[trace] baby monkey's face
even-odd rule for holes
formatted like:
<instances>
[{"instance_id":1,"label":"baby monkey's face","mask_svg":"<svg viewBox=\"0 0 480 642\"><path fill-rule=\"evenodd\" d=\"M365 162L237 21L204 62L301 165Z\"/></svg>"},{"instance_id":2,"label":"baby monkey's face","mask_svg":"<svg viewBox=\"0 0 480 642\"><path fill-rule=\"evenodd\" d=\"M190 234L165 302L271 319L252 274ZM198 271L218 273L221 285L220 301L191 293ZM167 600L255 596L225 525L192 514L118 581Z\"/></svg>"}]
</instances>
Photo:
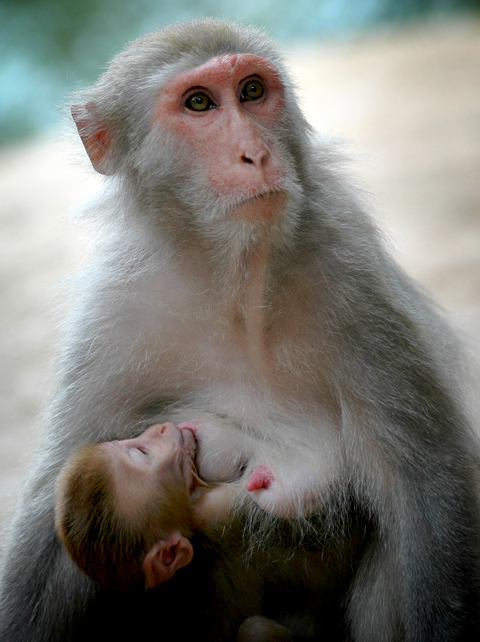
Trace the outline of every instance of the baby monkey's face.
<instances>
[{"instance_id":1,"label":"baby monkey's face","mask_svg":"<svg viewBox=\"0 0 480 642\"><path fill-rule=\"evenodd\" d=\"M126 480L140 482L144 488L149 485L155 486L169 484L182 484L190 495L197 487L205 484L198 476L195 465L196 442L193 433L187 428L180 428L171 422L152 426L136 438L106 443L105 447L109 449L117 468L121 469L121 476Z\"/></svg>"}]
</instances>

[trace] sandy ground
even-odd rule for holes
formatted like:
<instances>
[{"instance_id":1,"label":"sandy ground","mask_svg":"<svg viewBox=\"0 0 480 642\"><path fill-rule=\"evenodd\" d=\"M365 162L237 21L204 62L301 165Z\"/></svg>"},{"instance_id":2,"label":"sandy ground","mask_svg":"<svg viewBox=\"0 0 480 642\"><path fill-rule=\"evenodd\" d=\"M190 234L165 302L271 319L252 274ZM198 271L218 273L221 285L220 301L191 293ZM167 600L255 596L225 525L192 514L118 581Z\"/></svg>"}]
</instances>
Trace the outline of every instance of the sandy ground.
<instances>
[{"instance_id":1,"label":"sandy ground","mask_svg":"<svg viewBox=\"0 0 480 642\"><path fill-rule=\"evenodd\" d=\"M433 292L438 301L453 314L454 321L480 340L480 23L460 22L371 35L348 41L303 45L288 51L288 61L309 119L319 131L348 141L358 179L369 190L379 222L386 230L401 263ZM38 439L41 408L45 406L50 389L62 300L58 283L76 270L86 252L89 231L64 215L96 188L98 179L72 152L70 144L51 137L0 151L0 421L0 529L6 522Z\"/></svg>"}]
</instances>

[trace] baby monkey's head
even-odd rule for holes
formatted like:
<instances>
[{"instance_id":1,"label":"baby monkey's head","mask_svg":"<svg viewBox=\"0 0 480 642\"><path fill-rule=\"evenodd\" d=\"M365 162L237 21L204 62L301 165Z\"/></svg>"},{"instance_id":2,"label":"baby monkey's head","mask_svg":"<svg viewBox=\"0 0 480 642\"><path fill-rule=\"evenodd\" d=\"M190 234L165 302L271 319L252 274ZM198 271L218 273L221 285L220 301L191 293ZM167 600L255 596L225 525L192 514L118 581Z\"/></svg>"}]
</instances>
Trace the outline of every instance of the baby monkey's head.
<instances>
[{"instance_id":1,"label":"baby monkey's head","mask_svg":"<svg viewBox=\"0 0 480 642\"><path fill-rule=\"evenodd\" d=\"M195 527L191 495L196 488L204 484L197 475L194 462L195 440L191 432L177 428L173 423L152 426L139 436L133 439L85 445L69 460L61 472L57 484L56 519L57 531L71 557L86 574L105 588L118 589L142 586L153 588L172 577L177 570L189 564L193 555L193 547L190 541Z\"/></svg>"}]
</instances>

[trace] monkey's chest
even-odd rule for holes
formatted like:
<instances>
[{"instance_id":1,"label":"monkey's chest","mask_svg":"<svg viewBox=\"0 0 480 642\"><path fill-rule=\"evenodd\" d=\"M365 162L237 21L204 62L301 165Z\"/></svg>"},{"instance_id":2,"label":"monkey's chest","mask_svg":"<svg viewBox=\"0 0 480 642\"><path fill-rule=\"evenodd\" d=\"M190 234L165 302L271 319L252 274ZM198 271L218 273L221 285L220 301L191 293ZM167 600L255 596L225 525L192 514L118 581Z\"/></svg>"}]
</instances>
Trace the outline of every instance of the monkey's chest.
<instances>
[{"instance_id":1,"label":"monkey's chest","mask_svg":"<svg viewBox=\"0 0 480 642\"><path fill-rule=\"evenodd\" d=\"M158 361L158 374L167 387L187 388L192 391L222 390L225 396L249 397L277 395L281 398L313 395L317 397L322 386L321 352L315 341L300 333L263 333L254 329L250 334L242 327L207 319L180 317L163 330L158 352L161 357Z\"/></svg>"},{"instance_id":2,"label":"monkey's chest","mask_svg":"<svg viewBox=\"0 0 480 642\"><path fill-rule=\"evenodd\" d=\"M289 439L285 435L296 434L296 449L300 436L310 443L304 447L310 451L312 440L322 439L322 449L327 430L317 431L319 421L324 426L333 424L331 406L321 368L321 351L315 344L314 338L297 331L270 332L263 338L252 340L243 327L221 322L206 314L202 316L183 314L162 324L162 332L158 342L154 376L157 382L155 387L159 396L174 399L181 407L186 403L191 407L225 418L235 424L264 435L268 424L268 434L273 437L279 431L283 442ZM303 427L299 438L298 425Z\"/></svg>"}]
</instances>

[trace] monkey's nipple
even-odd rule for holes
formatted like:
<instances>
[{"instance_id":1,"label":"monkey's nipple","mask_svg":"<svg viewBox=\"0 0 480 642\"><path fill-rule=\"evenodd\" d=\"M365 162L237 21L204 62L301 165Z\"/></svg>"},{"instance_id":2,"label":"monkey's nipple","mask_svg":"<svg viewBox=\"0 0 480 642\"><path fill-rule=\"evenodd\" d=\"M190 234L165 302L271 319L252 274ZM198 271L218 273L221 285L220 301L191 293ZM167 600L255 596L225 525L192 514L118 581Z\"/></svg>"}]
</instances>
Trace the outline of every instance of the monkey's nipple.
<instances>
[{"instance_id":1,"label":"monkey's nipple","mask_svg":"<svg viewBox=\"0 0 480 642\"><path fill-rule=\"evenodd\" d=\"M267 489L275 482L275 477L270 467L265 464L261 464L255 468L245 486L245 489L250 492L258 490Z\"/></svg>"}]
</instances>

